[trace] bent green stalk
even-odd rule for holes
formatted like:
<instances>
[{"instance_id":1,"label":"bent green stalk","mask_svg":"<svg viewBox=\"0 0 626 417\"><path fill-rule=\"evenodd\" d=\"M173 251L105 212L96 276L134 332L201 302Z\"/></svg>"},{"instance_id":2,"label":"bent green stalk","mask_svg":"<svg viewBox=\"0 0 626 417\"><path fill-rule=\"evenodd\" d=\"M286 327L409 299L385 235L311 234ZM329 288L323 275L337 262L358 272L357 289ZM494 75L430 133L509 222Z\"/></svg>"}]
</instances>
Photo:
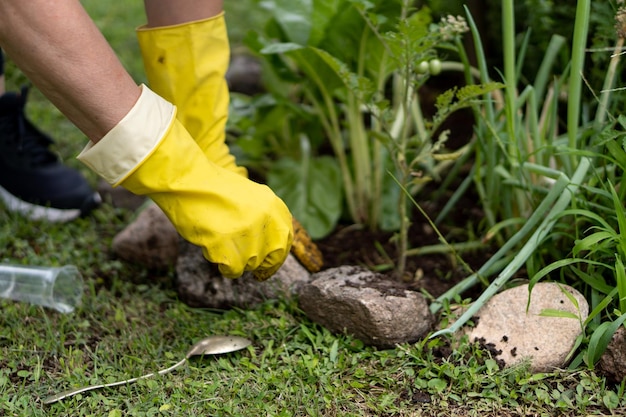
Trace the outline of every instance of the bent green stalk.
<instances>
[{"instance_id":1,"label":"bent green stalk","mask_svg":"<svg viewBox=\"0 0 626 417\"><path fill-rule=\"evenodd\" d=\"M554 197L554 195L560 195L553 207L548 212L543 221L531 236L526 243L513 259L473 304L449 327L436 332L429 337L433 338L445 334L453 333L460 329L483 305L505 285L514 273L518 271L544 240L548 235L556 222L561 212L565 210L580 187L591 165L590 160L586 157L582 159L570 181L564 174L559 178L544 201ZM545 212L537 210L535 214L539 213L543 216ZM560 190L563 184L566 184L565 191ZM492 266L495 261L486 263ZM485 269L485 265L480 271Z\"/></svg>"}]
</instances>

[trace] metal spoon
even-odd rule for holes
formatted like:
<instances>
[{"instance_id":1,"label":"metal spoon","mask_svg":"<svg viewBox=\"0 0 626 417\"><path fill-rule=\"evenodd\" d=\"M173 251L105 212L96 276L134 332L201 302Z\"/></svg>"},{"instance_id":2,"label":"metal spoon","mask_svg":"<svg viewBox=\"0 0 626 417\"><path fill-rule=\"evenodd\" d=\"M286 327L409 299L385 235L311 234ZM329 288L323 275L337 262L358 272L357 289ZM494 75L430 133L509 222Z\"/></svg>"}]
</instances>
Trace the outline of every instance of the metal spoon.
<instances>
[{"instance_id":1,"label":"metal spoon","mask_svg":"<svg viewBox=\"0 0 626 417\"><path fill-rule=\"evenodd\" d=\"M44 400L44 404L51 404L79 393L101 388L133 383L139 380L148 378L157 375L167 374L182 365L193 356L222 354L237 351L249 346L252 342L246 338L235 336L226 336L214 335L203 339L193 345L182 360L175 364L167 368L160 371L129 379L112 383L94 385L75 389L62 392L48 397Z\"/></svg>"}]
</instances>

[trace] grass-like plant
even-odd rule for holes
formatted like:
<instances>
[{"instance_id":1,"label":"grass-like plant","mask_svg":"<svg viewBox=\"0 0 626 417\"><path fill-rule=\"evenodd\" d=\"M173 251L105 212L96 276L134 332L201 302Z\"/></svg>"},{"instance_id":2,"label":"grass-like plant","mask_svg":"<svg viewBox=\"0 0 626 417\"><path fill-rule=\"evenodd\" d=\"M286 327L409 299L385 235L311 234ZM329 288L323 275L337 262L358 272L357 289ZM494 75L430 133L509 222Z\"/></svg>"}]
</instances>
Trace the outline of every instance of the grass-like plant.
<instances>
[{"instance_id":1,"label":"grass-like plant","mask_svg":"<svg viewBox=\"0 0 626 417\"><path fill-rule=\"evenodd\" d=\"M436 311L456 294L477 283L481 277L498 274L478 299L453 325L434 336L457 330L520 269L525 268L532 286L541 279L551 278L575 286L586 295L592 310L582 326L584 331L576 344L571 367L576 368L583 362L590 367L594 366L617 328L626 320L626 275L624 271L625 248L623 234L626 229L626 214L622 204L624 191L621 185L626 160L623 139L624 120L607 113L624 35L619 29L619 10L616 49L597 100L595 118L582 118L582 90L590 3L586 1L578 2L568 73L550 79L550 64L564 45L564 39L556 36L552 39L534 83L518 92L520 80L514 49L513 1L504 1L502 5L504 62L503 78L505 93L503 101L485 101L481 111L483 117L477 128L478 146L473 181L479 191L491 230L487 235L502 242L496 254L477 271L432 304L431 310ZM480 73L483 81L488 77L476 30L470 15L469 20L478 49ZM562 125L559 116L561 107L565 107L566 121ZM562 93L568 97L565 106L557 99Z\"/></svg>"}]
</instances>

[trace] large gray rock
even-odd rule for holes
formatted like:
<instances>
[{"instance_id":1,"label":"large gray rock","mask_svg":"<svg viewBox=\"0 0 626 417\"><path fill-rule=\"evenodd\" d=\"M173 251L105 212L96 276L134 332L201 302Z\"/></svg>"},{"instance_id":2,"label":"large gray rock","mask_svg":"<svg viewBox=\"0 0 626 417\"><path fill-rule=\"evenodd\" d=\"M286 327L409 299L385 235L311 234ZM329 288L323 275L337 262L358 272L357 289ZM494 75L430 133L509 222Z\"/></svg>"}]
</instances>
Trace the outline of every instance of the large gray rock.
<instances>
[{"instance_id":1,"label":"large gray rock","mask_svg":"<svg viewBox=\"0 0 626 417\"><path fill-rule=\"evenodd\" d=\"M176 265L177 283L178 294L182 301L193 307L200 307L225 309L234 307L245 308L251 308L268 299L287 298L294 296L302 285L310 279L310 273L290 254L285 262L275 275L266 281L262 282L257 281L250 273L246 273L239 279L230 279L222 276L215 265L208 262L203 256L200 248L181 240L180 245L180 251Z\"/></svg>"},{"instance_id":2,"label":"large gray rock","mask_svg":"<svg viewBox=\"0 0 626 417\"><path fill-rule=\"evenodd\" d=\"M531 301L527 311L529 291L528 285L523 285L506 290L492 297L476 314L477 325L469 333L470 340L482 343L495 355L496 359L503 361L505 366L511 366L529 359L532 372L548 372L566 365L566 359L574 345L576 339L582 332L580 323L587 318L589 308L584 296L571 287L554 283L537 283L532 290ZM548 309L576 314L580 319L541 316L541 312ZM578 304L578 308L569 300L564 291L568 291L575 299Z\"/></svg>"},{"instance_id":3,"label":"large gray rock","mask_svg":"<svg viewBox=\"0 0 626 417\"><path fill-rule=\"evenodd\" d=\"M367 344L383 348L392 348L401 343L417 341L430 329L433 321L426 300L421 294L406 288L402 284L360 267L344 266L323 271L312 276L313 280L302 286L299 295L299 305L309 318L336 333L345 333L350 334Z\"/></svg>"}]
</instances>

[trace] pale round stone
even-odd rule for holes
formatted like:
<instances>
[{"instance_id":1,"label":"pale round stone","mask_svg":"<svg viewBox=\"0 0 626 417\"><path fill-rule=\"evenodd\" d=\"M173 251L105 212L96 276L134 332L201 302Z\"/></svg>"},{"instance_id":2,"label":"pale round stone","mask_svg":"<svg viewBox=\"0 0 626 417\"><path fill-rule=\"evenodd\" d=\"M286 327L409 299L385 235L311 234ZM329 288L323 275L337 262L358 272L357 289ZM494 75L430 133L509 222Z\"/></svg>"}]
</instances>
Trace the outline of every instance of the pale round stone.
<instances>
[{"instance_id":1,"label":"pale round stone","mask_svg":"<svg viewBox=\"0 0 626 417\"><path fill-rule=\"evenodd\" d=\"M494 354L496 359L503 361L506 366L516 365L525 360L530 360L531 370L535 372L544 372L564 367L569 353L573 347L576 339L582 332L581 323L587 318L589 307L583 295L571 287L554 283L537 283L532 290L530 306L528 305L529 287L524 285L505 290L491 298L476 314L477 325L469 331L470 341L478 341L488 347ZM556 317L549 317L540 314L546 310L556 310L574 314L578 318ZM569 298L563 291L568 291L575 298L578 308Z\"/></svg>"}]
</instances>

